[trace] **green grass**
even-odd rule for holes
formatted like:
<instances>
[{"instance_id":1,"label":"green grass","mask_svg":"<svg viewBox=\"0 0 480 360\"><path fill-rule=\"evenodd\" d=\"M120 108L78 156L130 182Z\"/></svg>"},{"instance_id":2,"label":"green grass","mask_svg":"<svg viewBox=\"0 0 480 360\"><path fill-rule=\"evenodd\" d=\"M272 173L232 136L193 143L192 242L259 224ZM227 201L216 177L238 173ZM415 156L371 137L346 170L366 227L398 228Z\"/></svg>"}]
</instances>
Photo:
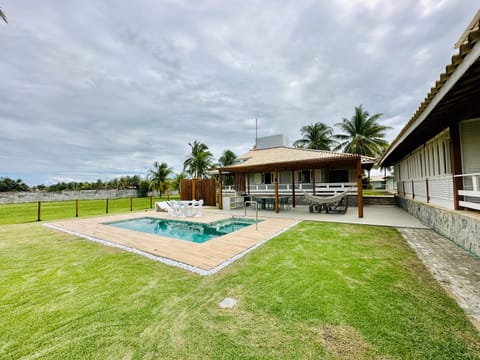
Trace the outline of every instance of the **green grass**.
<instances>
[{"instance_id":1,"label":"green grass","mask_svg":"<svg viewBox=\"0 0 480 360\"><path fill-rule=\"evenodd\" d=\"M362 191L362 192L364 196L388 196L393 195L393 194L385 190L370 190L366 189Z\"/></svg>"},{"instance_id":2,"label":"green grass","mask_svg":"<svg viewBox=\"0 0 480 360\"><path fill-rule=\"evenodd\" d=\"M0 225L9 224L17 224L37 221L38 217L38 202L32 203L8 204L0 204ZM75 201L64 201L60 202L41 202L41 220L56 220L70 218L74 218L76 214L76 205ZM79 217L85 217L106 214L106 200L79 200ZM108 206L108 210L109 214L115 213L130 212L130 198L123 199L109 199ZM137 211L150 208L150 198L134 198L132 204L133 211ZM152 206L156 201L167 200L167 196L161 198L152 198ZM170 196L169 199L173 199L178 198L178 196Z\"/></svg>"},{"instance_id":3,"label":"green grass","mask_svg":"<svg viewBox=\"0 0 480 360\"><path fill-rule=\"evenodd\" d=\"M321 358L330 359L480 359L480 336L457 305L438 285L395 229L368 226L303 222L213 276L203 277L132 254L107 247L33 224L0 225L0 359L67 359L71 358L94 359L190 359L268 358L273 359ZM234 309L221 309L217 304L227 295L240 301Z\"/></svg>"}]
</instances>

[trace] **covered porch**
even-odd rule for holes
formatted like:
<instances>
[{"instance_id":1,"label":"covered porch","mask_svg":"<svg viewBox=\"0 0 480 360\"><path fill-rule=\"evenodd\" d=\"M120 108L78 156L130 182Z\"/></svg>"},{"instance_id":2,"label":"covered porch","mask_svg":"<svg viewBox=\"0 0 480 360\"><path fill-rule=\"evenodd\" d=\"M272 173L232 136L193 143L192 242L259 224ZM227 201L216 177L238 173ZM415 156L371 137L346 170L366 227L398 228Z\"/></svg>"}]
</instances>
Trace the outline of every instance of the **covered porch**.
<instances>
[{"instance_id":1,"label":"covered porch","mask_svg":"<svg viewBox=\"0 0 480 360\"><path fill-rule=\"evenodd\" d=\"M304 197L304 192L317 196L331 196L349 190L349 194L355 194L358 207L357 218L363 218L362 174L362 157L358 155L333 153L328 151L319 151L281 147L275 148L251 151L242 157L243 163L219 168L219 199L220 209L224 209L224 197L233 197L240 194L250 198L254 197L271 196L274 213L279 213L282 203L281 199L286 197L290 199L289 207L296 208L299 199ZM329 169L331 174L342 171L347 175L341 182L335 181L333 174L328 180L333 180L325 183L325 177L319 176L321 170ZM223 177L226 173L232 176L235 184L224 186ZM243 197L234 202L236 203L230 208L243 207ZM302 181L303 174L305 178L309 181ZM261 183L253 180L262 179Z\"/></svg>"}]
</instances>

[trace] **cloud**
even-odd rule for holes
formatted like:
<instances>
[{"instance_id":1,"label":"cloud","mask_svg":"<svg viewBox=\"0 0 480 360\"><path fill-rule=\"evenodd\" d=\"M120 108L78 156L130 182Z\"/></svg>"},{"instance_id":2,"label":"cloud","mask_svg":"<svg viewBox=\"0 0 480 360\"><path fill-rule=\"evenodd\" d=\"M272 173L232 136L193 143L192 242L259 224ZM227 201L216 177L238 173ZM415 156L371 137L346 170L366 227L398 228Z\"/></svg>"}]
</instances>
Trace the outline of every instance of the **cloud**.
<instances>
[{"instance_id":1,"label":"cloud","mask_svg":"<svg viewBox=\"0 0 480 360\"><path fill-rule=\"evenodd\" d=\"M394 128L388 135L390 141L412 115L450 59L453 44L476 11L475 5L447 0L440 2L422 1L418 2L344 1L331 3L303 0L281 4L275 1L141 1L133 5L126 1L97 1L91 3L51 0L41 2L5 0L1 7L9 17L9 24L0 24L0 42L2 49L0 60L0 176L21 177L32 185L58 179L95 180L130 174L145 174L155 160L166 162L179 172L190 149L187 144L195 139L207 144L217 159L226 148L240 154L251 148L255 140L255 121L257 117L259 136L284 133L292 142L300 137L299 129L305 124L320 121L332 125L352 115L354 106L361 104L371 113L383 113L382 122Z\"/></svg>"}]
</instances>

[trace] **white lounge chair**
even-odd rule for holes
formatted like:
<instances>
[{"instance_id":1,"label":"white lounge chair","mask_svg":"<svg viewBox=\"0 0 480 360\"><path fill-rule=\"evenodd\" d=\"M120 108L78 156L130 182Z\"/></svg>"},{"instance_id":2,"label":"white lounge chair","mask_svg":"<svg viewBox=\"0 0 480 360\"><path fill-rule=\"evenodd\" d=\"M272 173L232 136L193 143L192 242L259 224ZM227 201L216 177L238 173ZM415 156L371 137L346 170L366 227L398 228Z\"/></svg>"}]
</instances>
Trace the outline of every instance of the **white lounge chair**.
<instances>
[{"instance_id":1,"label":"white lounge chair","mask_svg":"<svg viewBox=\"0 0 480 360\"><path fill-rule=\"evenodd\" d=\"M351 189L349 188L343 192L332 196L326 197L322 197L311 195L303 191L306 200L310 204L309 209L311 213L315 211L320 212L324 210L327 213L340 213L344 214L347 210L348 206L347 194Z\"/></svg>"},{"instance_id":2,"label":"white lounge chair","mask_svg":"<svg viewBox=\"0 0 480 360\"><path fill-rule=\"evenodd\" d=\"M172 200L167 202L172 209L172 216L186 217L185 205L182 202L178 201Z\"/></svg>"},{"instance_id":3,"label":"white lounge chair","mask_svg":"<svg viewBox=\"0 0 480 360\"><path fill-rule=\"evenodd\" d=\"M155 205L155 211L158 212L168 212L171 216L173 213L173 209L167 200L162 202L156 202Z\"/></svg>"}]
</instances>

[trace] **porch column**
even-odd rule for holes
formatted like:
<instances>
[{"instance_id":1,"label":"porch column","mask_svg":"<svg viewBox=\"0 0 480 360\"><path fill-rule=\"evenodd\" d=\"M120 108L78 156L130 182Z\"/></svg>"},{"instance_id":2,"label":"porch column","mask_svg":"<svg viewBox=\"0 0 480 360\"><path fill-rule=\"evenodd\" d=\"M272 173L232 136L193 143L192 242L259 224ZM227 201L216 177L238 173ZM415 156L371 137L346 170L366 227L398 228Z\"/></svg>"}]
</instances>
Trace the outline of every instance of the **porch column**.
<instances>
[{"instance_id":1,"label":"porch column","mask_svg":"<svg viewBox=\"0 0 480 360\"><path fill-rule=\"evenodd\" d=\"M295 196L295 172L296 171L292 170L292 207L294 208L296 207Z\"/></svg>"},{"instance_id":2,"label":"porch column","mask_svg":"<svg viewBox=\"0 0 480 360\"><path fill-rule=\"evenodd\" d=\"M359 218L363 218L363 199L362 178L362 174L361 159L360 157L357 161L357 194L358 212L358 216Z\"/></svg>"},{"instance_id":3,"label":"porch column","mask_svg":"<svg viewBox=\"0 0 480 360\"><path fill-rule=\"evenodd\" d=\"M463 190L463 181L462 177L455 177L455 175L459 175L463 173L462 167L461 154L461 146L460 139L459 128L458 124L451 124L449 128L450 134L451 169L453 178L453 192L454 210L461 210L464 208L459 206L460 197L458 194L458 190Z\"/></svg>"},{"instance_id":4,"label":"porch column","mask_svg":"<svg viewBox=\"0 0 480 360\"><path fill-rule=\"evenodd\" d=\"M312 172L312 178L313 194L315 197L316 193L316 189L315 176L315 169L311 170Z\"/></svg>"},{"instance_id":5,"label":"porch column","mask_svg":"<svg viewBox=\"0 0 480 360\"><path fill-rule=\"evenodd\" d=\"M223 188L222 181L222 172L219 168L219 209L223 210L223 201L222 186Z\"/></svg>"},{"instance_id":6,"label":"porch column","mask_svg":"<svg viewBox=\"0 0 480 360\"><path fill-rule=\"evenodd\" d=\"M274 204L275 212L277 213L279 212L279 208L278 185L278 170L279 169L275 168L274 175Z\"/></svg>"},{"instance_id":7,"label":"porch column","mask_svg":"<svg viewBox=\"0 0 480 360\"><path fill-rule=\"evenodd\" d=\"M251 174L247 173L245 175L247 178L247 194L250 195L250 175Z\"/></svg>"}]
</instances>

